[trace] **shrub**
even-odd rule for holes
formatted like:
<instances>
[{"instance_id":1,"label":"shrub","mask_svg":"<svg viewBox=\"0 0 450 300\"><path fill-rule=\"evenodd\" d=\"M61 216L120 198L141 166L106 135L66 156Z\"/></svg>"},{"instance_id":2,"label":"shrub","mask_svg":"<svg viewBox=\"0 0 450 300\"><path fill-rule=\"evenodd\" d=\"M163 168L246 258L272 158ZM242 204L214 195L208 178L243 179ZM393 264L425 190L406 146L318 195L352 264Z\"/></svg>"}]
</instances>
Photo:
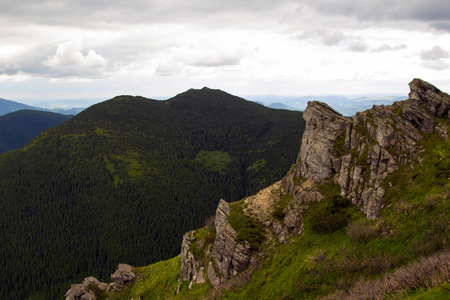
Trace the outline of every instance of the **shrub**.
<instances>
[{"instance_id":1,"label":"shrub","mask_svg":"<svg viewBox=\"0 0 450 300\"><path fill-rule=\"evenodd\" d=\"M333 232L344 227L348 224L350 217L348 213L345 209L349 205L349 201L341 196L334 195L330 201L326 203L321 203L309 210L309 225L312 230L319 233L324 233L324 234Z\"/></svg>"},{"instance_id":2,"label":"shrub","mask_svg":"<svg viewBox=\"0 0 450 300\"><path fill-rule=\"evenodd\" d=\"M364 219L360 222L355 222L350 224L346 230L346 234L351 240L355 242L364 241L364 242L375 236L379 234L380 232L376 225L371 225L369 221L366 219Z\"/></svg>"}]
</instances>

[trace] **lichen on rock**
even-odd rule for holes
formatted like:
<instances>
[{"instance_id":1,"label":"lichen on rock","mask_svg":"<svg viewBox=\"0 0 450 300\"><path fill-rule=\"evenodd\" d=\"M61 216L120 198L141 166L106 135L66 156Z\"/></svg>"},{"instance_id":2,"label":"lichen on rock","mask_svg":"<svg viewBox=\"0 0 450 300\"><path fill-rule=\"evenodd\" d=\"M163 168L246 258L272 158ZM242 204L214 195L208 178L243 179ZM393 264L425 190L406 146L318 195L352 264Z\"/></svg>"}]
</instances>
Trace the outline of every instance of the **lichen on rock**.
<instances>
[{"instance_id":1,"label":"lichen on rock","mask_svg":"<svg viewBox=\"0 0 450 300\"><path fill-rule=\"evenodd\" d=\"M402 165L413 168L415 161L420 160L420 150L417 145L424 135L436 132L445 139L449 137L444 127L440 126L437 119L446 117L450 119L450 96L428 83L419 79L415 79L409 84L411 91L408 100L397 102L388 106L381 105L365 111L356 113L353 119L346 118L336 112L327 105L316 101L309 102L303 116L307 123L296 165L283 180L283 184L296 197L311 198L312 193L301 194L300 191L304 190L304 184L296 184L295 180L304 178L302 182L311 181L316 185L328 183L337 184L341 190L341 195L347 198L364 212L369 219L375 219L382 207L385 191L383 181Z\"/></svg>"}]
</instances>

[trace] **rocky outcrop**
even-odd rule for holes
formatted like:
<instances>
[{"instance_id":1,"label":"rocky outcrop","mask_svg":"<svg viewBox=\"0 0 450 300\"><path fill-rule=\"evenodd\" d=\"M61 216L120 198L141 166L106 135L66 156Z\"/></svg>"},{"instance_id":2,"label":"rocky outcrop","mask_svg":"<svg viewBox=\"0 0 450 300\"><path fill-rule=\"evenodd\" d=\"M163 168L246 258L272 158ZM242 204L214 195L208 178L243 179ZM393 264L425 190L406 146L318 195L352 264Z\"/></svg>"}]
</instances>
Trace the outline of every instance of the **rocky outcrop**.
<instances>
[{"instance_id":1,"label":"rocky outcrop","mask_svg":"<svg viewBox=\"0 0 450 300\"><path fill-rule=\"evenodd\" d=\"M334 143L337 139L351 123L350 119L342 117L342 115L332 109L324 103L316 101L309 103L307 108L302 115L307 124L302 140L302 144L299 159L301 163L300 176L305 178L309 178L316 182L319 182L330 177L333 173L336 167L336 160L332 159Z\"/></svg>"},{"instance_id":2,"label":"rocky outcrop","mask_svg":"<svg viewBox=\"0 0 450 300\"><path fill-rule=\"evenodd\" d=\"M204 264L203 260L197 260L193 253L191 248L196 240L194 236L194 231L190 231L183 236L181 255L181 262L182 262L180 271L181 279L184 281L190 281L191 286L196 283L205 283L204 268ZM205 249L198 249L201 251L205 251Z\"/></svg>"},{"instance_id":3,"label":"rocky outcrop","mask_svg":"<svg viewBox=\"0 0 450 300\"><path fill-rule=\"evenodd\" d=\"M101 284L96 278L92 277L88 277L86 278L85 278L82 284L75 284L71 285L71 288L66 292L65 297L66 300L95 300L96 298L95 294L87 288L91 285L97 285L97 286Z\"/></svg>"},{"instance_id":4,"label":"rocky outcrop","mask_svg":"<svg viewBox=\"0 0 450 300\"><path fill-rule=\"evenodd\" d=\"M89 277L85 278L82 284L73 284L69 290L65 294L66 300L93 300L97 299L97 298L93 291L88 288L95 286L97 290L101 291L116 292L120 291L124 288L131 284L135 279L136 275L133 271L134 268L132 266L125 264L119 264L117 270L111 275L112 283L107 284L100 281L93 277Z\"/></svg>"},{"instance_id":5,"label":"rocky outcrop","mask_svg":"<svg viewBox=\"0 0 450 300\"><path fill-rule=\"evenodd\" d=\"M207 278L215 288L228 280L237 273L243 271L249 264L252 252L250 243L246 241L237 242L237 233L228 221L228 217L231 211L230 207L226 201L220 200L215 217L215 231L216 235L214 243L211 247L206 246L204 241L195 239L194 231L189 232L183 236L181 255L181 265L180 274L183 281L191 281L190 285L197 283L204 283ZM194 251L202 251L201 257L196 257Z\"/></svg>"},{"instance_id":6,"label":"rocky outcrop","mask_svg":"<svg viewBox=\"0 0 450 300\"><path fill-rule=\"evenodd\" d=\"M309 181L316 185L326 183L334 183L340 186L342 196L347 198L364 212L369 219L374 219L379 213L382 207L385 193L384 180L387 176L395 171L402 165L413 168L416 161L420 160L420 149L417 145L424 135L436 132L442 137L448 139L448 133L440 126L437 119L446 117L450 119L450 96L442 92L430 84L419 79L415 79L409 84L411 91L408 100L397 102L389 106L374 106L372 109L357 113L353 119L344 117L325 104L315 101L309 102L303 116L307 123L296 165L283 180L283 184L294 196L300 202L308 202L320 196L312 190L305 192L305 182Z\"/></svg>"},{"instance_id":7,"label":"rocky outcrop","mask_svg":"<svg viewBox=\"0 0 450 300\"><path fill-rule=\"evenodd\" d=\"M113 282L112 284L108 285L108 290L120 291L134 281L136 277L136 275L133 271L133 267L131 265L123 264L119 264L117 270L111 275L111 279Z\"/></svg>"}]
</instances>

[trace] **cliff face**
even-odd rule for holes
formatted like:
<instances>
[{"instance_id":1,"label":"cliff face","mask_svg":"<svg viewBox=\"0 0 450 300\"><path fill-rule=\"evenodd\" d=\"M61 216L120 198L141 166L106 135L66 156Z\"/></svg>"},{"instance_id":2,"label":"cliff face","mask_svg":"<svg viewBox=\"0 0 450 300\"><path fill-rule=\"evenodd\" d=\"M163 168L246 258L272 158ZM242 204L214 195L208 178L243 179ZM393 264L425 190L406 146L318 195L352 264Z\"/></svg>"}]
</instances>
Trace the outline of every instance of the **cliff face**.
<instances>
[{"instance_id":1,"label":"cliff face","mask_svg":"<svg viewBox=\"0 0 450 300\"><path fill-rule=\"evenodd\" d=\"M180 272L182 281L190 281L190 287L196 283L204 283L207 278L211 283L213 287L217 287L228 280L239 272L243 271L250 264L251 246L248 241L237 241L237 231L231 225L228 220L231 209L227 201L221 200L216 211L214 229L216 234L214 244L208 244L206 239L199 237L195 237L194 231L188 232L183 238L181 253L181 268ZM198 251L201 251L201 255L198 255Z\"/></svg>"},{"instance_id":2,"label":"cliff face","mask_svg":"<svg viewBox=\"0 0 450 300\"><path fill-rule=\"evenodd\" d=\"M325 104L315 101L309 103L303 115L307 123L296 165L284 179L283 183L300 202L306 196L301 192L305 185L295 183L302 179L312 181L315 185L329 183L337 184L341 190L341 194L362 210L369 219L374 219L379 213L382 207L385 193L385 184L383 180L390 174L397 170L400 164L414 168L413 162L420 159L420 149L416 144L423 139L423 134L430 134L436 132L447 140L448 134L443 127L435 126L436 118L450 118L450 96L430 84L419 79L415 79L409 84L411 90L408 100L397 102L389 106L374 106L372 109L357 113L353 119L345 118Z\"/></svg>"},{"instance_id":3,"label":"cliff face","mask_svg":"<svg viewBox=\"0 0 450 300\"><path fill-rule=\"evenodd\" d=\"M437 118L450 118L450 96L440 91L430 84L415 78L410 84L411 91L408 100L397 102L389 106L375 106L371 109L356 114L353 119L344 117L326 104L317 101L309 102L302 116L307 121L297 162L283 180L253 196L244 200L244 212L255 217L265 229L267 241L274 237L282 244L288 243L290 236L303 233L303 213L310 203L319 201L324 197L320 192L318 187L323 184L333 184L339 187L342 195L364 212L369 219L375 219L383 206L383 200L388 183L384 182L387 176L403 165L413 169L416 162L420 162L421 149L417 144L427 134L437 133L446 140L449 133L438 125ZM214 242L207 246L205 242L194 237L194 232L187 233L184 237L181 255L181 276L183 281L190 281L191 285L209 280L214 287L218 287L243 270L250 264L251 258L260 255L252 249L247 240L238 242L236 230L228 222L231 208L225 201L221 200L217 209L215 225L216 237ZM279 217L275 217L275 207L280 206L281 196L284 190L291 194L292 200L278 211ZM206 257L196 260L193 249L198 249L199 245Z\"/></svg>"}]
</instances>

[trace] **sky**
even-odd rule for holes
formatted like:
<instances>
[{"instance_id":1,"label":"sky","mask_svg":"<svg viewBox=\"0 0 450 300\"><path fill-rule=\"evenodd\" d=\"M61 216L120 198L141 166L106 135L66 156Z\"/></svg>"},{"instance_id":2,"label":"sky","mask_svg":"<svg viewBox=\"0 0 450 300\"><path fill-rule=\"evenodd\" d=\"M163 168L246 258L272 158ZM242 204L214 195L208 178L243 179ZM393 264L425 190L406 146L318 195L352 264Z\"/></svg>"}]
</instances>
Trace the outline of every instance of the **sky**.
<instances>
[{"instance_id":1,"label":"sky","mask_svg":"<svg viewBox=\"0 0 450 300\"><path fill-rule=\"evenodd\" d=\"M450 92L450 7L447 0L231 0L224 1L210 0L39 0L0 0L0 98L12 100L26 99L31 104L38 99L107 99L123 94L150 97L171 97L190 88L208 87L223 90L235 95L299 95L396 93L405 94L409 93L408 83L416 76L435 85L442 90Z\"/></svg>"}]
</instances>

